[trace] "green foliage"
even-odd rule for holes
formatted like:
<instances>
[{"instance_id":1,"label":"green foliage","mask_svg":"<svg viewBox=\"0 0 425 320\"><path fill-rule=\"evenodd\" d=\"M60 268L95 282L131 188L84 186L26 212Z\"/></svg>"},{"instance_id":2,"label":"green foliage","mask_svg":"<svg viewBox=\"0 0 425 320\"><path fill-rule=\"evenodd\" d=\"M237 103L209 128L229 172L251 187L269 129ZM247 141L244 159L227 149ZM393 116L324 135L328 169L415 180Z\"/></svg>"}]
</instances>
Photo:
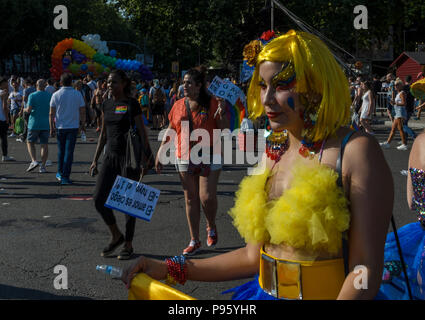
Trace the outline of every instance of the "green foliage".
<instances>
[{"instance_id":1,"label":"green foliage","mask_svg":"<svg viewBox=\"0 0 425 320\"><path fill-rule=\"evenodd\" d=\"M48 58L55 44L67 37L79 38L85 34L100 34L103 40L128 41L148 50L155 55L155 69L170 73L171 61L178 60L182 69L187 69L200 63L216 67L223 67L236 71L242 59L242 49L247 42L260 36L262 32L270 29L270 1L260 0L70 0L59 1L69 9L69 30L55 30L53 26L54 15L53 8L58 4L58 0L0 0L0 48L0 57L7 57L14 53L39 53ZM413 50L414 42L420 40L425 32L425 5L424 1L402 0L286 0L281 2L297 16L348 51L355 54L356 47L369 48L372 39L382 40L386 39L391 26L394 33L395 57L403 50L403 39L407 38L407 48ZM369 30L354 30L353 23L355 16L353 10L356 5L367 5L369 20ZM275 7L275 29L282 32L299 28L282 12ZM124 57L131 57L137 52L131 47L113 45Z\"/></svg>"},{"instance_id":2,"label":"green foliage","mask_svg":"<svg viewBox=\"0 0 425 320\"><path fill-rule=\"evenodd\" d=\"M63 0L59 2L55 0L1 0L0 5L0 28L1 32L0 43L0 57L7 57L15 53L34 53L43 55L48 60L57 42L69 37L80 39L83 34L99 34L103 40L135 41L136 35L128 22L118 11L114 5L105 0ZM55 6L59 3L66 6L68 10L68 30L56 30L53 25L54 18L58 15L53 13ZM118 48L122 54L127 54L128 48ZM129 50L134 55L134 49Z\"/></svg>"}]
</instances>

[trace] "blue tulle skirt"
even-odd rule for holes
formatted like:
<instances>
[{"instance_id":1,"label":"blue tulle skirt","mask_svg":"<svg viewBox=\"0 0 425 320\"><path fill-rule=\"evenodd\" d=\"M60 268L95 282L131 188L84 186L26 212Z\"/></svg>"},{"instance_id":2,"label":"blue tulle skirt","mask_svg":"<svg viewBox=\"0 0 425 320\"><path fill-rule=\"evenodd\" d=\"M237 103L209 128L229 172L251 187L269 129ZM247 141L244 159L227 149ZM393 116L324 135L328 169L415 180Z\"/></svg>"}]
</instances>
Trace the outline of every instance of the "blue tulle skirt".
<instances>
[{"instance_id":1,"label":"blue tulle skirt","mask_svg":"<svg viewBox=\"0 0 425 320\"><path fill-rule=\"evenodd\" d=\"M425 300L425 231L421 226L419 222L405 225L397 231L402 251L413 299ZM408 300L409 296L405 278L400 260L400 257L395 238L394 233L388 234L385 246L384 267L382 284L376 299L401 300Z\"/></svg>"},{"instance_id":2,"label":"blue tulle skirt","mask_svg":"<svg viewBox=\"0 0 425 320\"><path fill-rule=\"evenodd\" d=\"M406 265L409 282L411 288L413 299L424 300L425 296L425 231L421 226L419 222L406 225L398 230L398 235L403 254L404 261ZM375 300L408 300L409 296L405 279L395 238L394 233L389 233L386 240L384 262L383 281ZM232 300L278 300L267 293L259 286L258 275L253 280L235 288L223 292L223 294L229 293L233 293Z\"/></svg>"},{"instance_id":3,"label":"blue tulle skirt","mask_svg":"<svg viewBox=\"0 0 425 320\"><path fill-rule=\"evenodd\" d=\"M260 287L258 279L258 275L257 274L253 280L242 285L228 290L222 294L233 293L232 300L279 300L272 296L267 293Z\"/></svg>"}]
</instances>

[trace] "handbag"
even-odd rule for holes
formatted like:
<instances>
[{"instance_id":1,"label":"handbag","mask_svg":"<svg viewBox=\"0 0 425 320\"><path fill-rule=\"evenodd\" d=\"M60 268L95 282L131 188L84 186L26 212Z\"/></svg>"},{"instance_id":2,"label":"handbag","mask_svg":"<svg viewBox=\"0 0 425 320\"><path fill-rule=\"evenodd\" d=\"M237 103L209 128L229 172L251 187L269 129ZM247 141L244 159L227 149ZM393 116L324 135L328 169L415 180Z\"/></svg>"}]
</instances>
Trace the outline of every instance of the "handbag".
<instances>
[{"instance_id":1,"label":"handbag","mask_svg":"<svg viewBox=\"0 0 425 320\"><path fill-rule=\"evenodd\" d=\"M129 115L130 127L126 135L127 142L125 160L123 170L123 176L136 181L140 180L140 177L143 169L143 173L151 170L154 166L154 159L152 151L149 143L147 139L145 139L145 143L142 142L142 138L139 133L133 119Z\"/></svg>"},{"instance_id":2,"label":"handbag","mask_svg":"<svg viewBox=\"0 0 425 320\"><path fill-rule=\"evenodd\" d=\"M202 163L202 162L198 164L194 164L189 157L188 173L192 174L193 175L197 175L205 177L208 177L210 173L211 169L210 165ZM193 130L193 123L192 114L190 108L189 101L186 98L185 101L186 110L188 115L189 123L189 137ZM191 147L195 144L191 143Z\"/></svg>"}]
</instances>

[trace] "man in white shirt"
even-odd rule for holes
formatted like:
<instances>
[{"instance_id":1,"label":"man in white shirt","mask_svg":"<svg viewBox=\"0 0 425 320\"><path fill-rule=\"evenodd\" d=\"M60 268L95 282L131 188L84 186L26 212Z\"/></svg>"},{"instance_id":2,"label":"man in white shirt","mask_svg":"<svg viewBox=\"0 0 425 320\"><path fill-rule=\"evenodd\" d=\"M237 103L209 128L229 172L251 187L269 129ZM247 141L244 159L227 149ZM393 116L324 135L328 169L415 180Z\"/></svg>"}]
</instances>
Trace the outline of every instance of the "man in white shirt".
<instances>
[{"instance_id":1,"label":"man in white shirt","mask_svg":"<svg viewBox=\"0 0 425 320\"><path fill-rule=\"evenodd\" d=\"M73 160L73 155L78 132L81 123L85 123L85 102L80 92L79 92L72 87L72 75L66 73L61 76L61 82L62 88L55 92L52 97L50 103L50 130L51 136L54 136L56 127L57 133L58 155L58 171L56 177L63 185L67 185L72 184L70 177Z\"/></svg>"}]
</instances>

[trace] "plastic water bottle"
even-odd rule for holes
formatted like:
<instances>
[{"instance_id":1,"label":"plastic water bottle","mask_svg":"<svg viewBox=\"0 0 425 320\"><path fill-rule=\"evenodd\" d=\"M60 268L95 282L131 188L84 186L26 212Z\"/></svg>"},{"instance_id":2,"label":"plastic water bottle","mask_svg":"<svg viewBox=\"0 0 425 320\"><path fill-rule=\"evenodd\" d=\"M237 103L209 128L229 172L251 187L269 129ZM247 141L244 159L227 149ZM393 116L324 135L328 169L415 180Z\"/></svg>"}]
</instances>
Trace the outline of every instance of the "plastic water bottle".
<instances>
[{"instance_id":1,"label":"plastic water bottle","mask_svg":"<svg viewBox=\"0 0 425 320\"><path fill-rule=\"evenodd\" d=\"M113 266L105 265L97 265L95 269L111 276L113 278L121 278L123 273L123 271L121 268Z\"/></svg>"},{"instance_id":2,"label":"plastic water bottle","mask_svg":"<svg viewBox=\"0 0 425 320\"><path fill-rule=\"evenodd\" d=\"M81 138L82 142L86 142L86 137L85 132L81 132Z\"/></svg>"}]
</instances>

